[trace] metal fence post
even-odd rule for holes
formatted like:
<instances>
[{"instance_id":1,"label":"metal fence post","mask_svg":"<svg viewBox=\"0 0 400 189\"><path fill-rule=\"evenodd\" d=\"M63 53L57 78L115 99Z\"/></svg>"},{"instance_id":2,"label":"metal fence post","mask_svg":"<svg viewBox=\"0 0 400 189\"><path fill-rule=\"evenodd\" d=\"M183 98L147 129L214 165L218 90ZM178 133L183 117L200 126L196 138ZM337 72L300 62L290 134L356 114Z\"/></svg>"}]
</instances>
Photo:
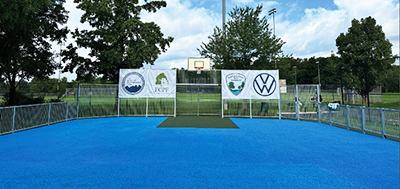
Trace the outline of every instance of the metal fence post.
<instances>
[{"instance_id":1,"label":"metal fence post","mask_svg":"<svg viewBox=\"0 0 400 189\"><path fill-rule=\"evenodd\" d=\"M16 106L14 106L13 109L12 126L12 133L14 133L15 127L15 118L16 110Z\"/></svg>"},{"instance_id":2,"label":"metal fence post","mask_svg":"<svg viewBox=\"0 0 400 189\"><path fill-rule=\"evenodd\" d=\"M382 132L382 138L385 138L385 121L384 110L382 107L380 110L381 118Z\"/></svg>"},{"instance_id":3,"label":"metal fence post","mask_svg":"<svg viewBox=\"0 0 400 189\"><path fill-rule=\"evenodd\" d=\"M79 110L80 96L80 85L82 84L78 83L78 91L77 98L76 113L76 119L79 119Z\"/></svg>"},{"instance_id":4,"label":"metal fence post","mask_svg":"<svg viewBox=\"0 0 400 189\"><path fill-rule=\"evenodd\" d=\"M349 105L346 105L346 124L348 131L350 128L350 117L349 113L350 113L349 109Z\"/></svg>"},{"instance_id":5,"label":"metal fence post","mask_svg":"<svg viewBox=\"0 0 400 189\"><path fill-rule=\"evenodd\" d=\"M148 117L148 97L146 97L146 117Z\"/></svg>"},{"instance_id":6,"label":"metal fence post","mask_svg":"<svg viewBox=\"0 0 400 189\"><path fill-rule=\"evenodd\" d=\"M174 104L174 117L176 117L176 111L177 107L176 109L177 101L177 86L175 83L175 87L174 91L175 89ZM178 77L178 71L175 70L175 75L177 79ZM222 95L221 96L222 98Z\"/></svg>"},{"instance_id":7,"label":"metal fence post","mask_svg":"<svg viewBox=\"0 0 400 189\"><path fill-rule=\"evenodd\" d=\"M329 114L329 123L331 126L332 122L331 116L332 118L331 112L332 112L330 108L328 108L329 112L328 110Z\"/></svg>"},{"instance_id":8,"label":"metal fence post","mask_svg":"<svg viewBox=\"0 0 400 189\"><path fill-rule=\"evenodd\" d=\"M224 99L222 99L221 108L222 119L223 117L224 119Z\"/></svg>"},{"instance_id":9,"label":"metal fence post","mask_svg":"<svg viewBox=\"0 0 400 189\"><path fill-rule=\"evenodd\" d=\"M250 103L250 119L252 119L252 103L251 98L249 99Z\"/></svg>"},{"instance_id":10,"label":"metal fence post","mask_svg":"<svg viewBox=\"0 0 400 189\"><path fill-rule=\"evenodd\" d=\"M364 135L365 133L365 107L361 107L361 128Z\"/></svg>"},{"instance_id":11,"label":"metal fence post","mask_svg":"<svg viewBox=\"0 0 400 189\"><path fill-rule=\"evenodd\" d=\"M278 116L280 120L282 117L281 104L281 98L279 98L278 102L279 108L278 106L279 110L279 116Z\"/></svg>"},{"instance_id":12,"label":"metal fence post","mask_svg":"<svg viewBox=\"0 0 400 189\"><path fill-rule=\"evenodd\" d=\"M174 117L176 117L176 107L177 93L175 89L175 93L174 104ZM223 118L223 117L222 116L222 118Z\"/></svg>"},{"instance_id":13,"label":"metal fence post","mask_svg":"<svg viewBox=\"0 0 400 189\"><path fill-rule=\"evenodd\" d=\"M51 112L51 103L47 104L49 105L48 112L48 124L47 122L48 126L50 124Z\"/></svg>"},{"instance_id":14,"label":"metal fence post","mask_svg":"<svg viewBox=\"0 0 400 189\"><path fill-rule=\"evenodd\" d=\"M70 103L66 102L66 110L65 121L69 120L68 119L68 115L69 111L68 112L69 108L69 104Z\"/></svg>"},{"instance_id":15,"label":"metal fence post","mask_svg":"<svg viewBox=\"0 0 400 189\"><path fill-rule=\"evenodd\" d=\"M117 104L118 102L117 107L117 117L120 117L120 98L118 98L117 102L118 100Z\"/></svg>"},{"instance_id":16,"label":"metal fence post","mask_svg":"<svg viewBox=\"0 0 400 189\"><path fill-rule=\"evenodd\" d=\"M318 116L318 122L321 122L321 115L320 100L321 100L320 97L320 87L321 86L317 85L317 106L318 112L317 110Z\"/></svg>"},{"instance_id":17,"label":"metal fence post","mask_svg":"<svg viewBox=\"0 0 400 189\"><path fill-rule=\"evenodd\" d=\"M299 114L299 104L298 91L298 87L299 86L295 85L295 91L296 89L295 98L295 104L296 118L299 122L300 119Z\"/></svg>"}]
</instances>

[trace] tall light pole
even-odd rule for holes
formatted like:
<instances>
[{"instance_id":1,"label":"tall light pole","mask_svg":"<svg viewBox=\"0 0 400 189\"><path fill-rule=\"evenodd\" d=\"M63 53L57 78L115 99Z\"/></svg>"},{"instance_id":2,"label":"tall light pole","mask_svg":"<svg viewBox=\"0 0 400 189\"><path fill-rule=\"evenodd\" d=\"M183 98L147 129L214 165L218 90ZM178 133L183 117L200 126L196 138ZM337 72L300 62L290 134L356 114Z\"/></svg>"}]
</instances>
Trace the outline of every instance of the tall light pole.
<instances>
[{"instance_id":1,"label":"tall light pole","mask_svg":"<svg viewBox=\"0 0 400 189\"><path fill-rule=\"evenodd\" d=\"M222 3L222 27L224 35L225 33L225 27L226 13L225 4L226 6L225 1L226 0L223 0Z\"/></svg>"},{"instance_id":2,"label":"tall light pole","mask_svg":"<svg viewBox=\"0 0 400 189\"><path fill-rule=\"evenodd\" d=\"M316 61L316 63L318 66L318 83L321 88L320 76L320 72L319 61Z\"/></svg>"},{"instance_id":3,"label":"tall light pole","mask_svg":"<svg viewBox=\"0 0 400 189\"><path fill-rule=\"evenodd\" d=\"M64 44L66 43L60 43L60 47L59 58L59 62L60 66L59 64L58 77L58 83L57 87L58 97L59 99L61 95L60 92L61 94L60 87L60 77L62 64L61 66L62 63L61 62L62 58L61 57L62 46L66 45Z\"/></svg>"},{"instance_id":4,"label":"tall light pole","mask_svg":"<svg viewBox=\"0 0 400 189\"><path fill-rule=\"evenodd\" d=\"M297 85L297 66L293 66L293 69L295 69L295 85Z\"/></svg>"},{"instance_id":5,"label":"tall light pole","mask_svg":"<svg viewBox=\"0 0 400 189\"><path fill-rule=\"evenodd\" d=\"M344 96L343 91L343 84L342 73L344 69L343 65L342 67L341 65L340 72L340 81L341 95L341 104L344 104L344 97L343 94Z\"/></svg>"},{"instance_id":6,"label":"tall light pole","mask_svg":"<svg viewBox=\"0 0 400 189\"><path fill-rule=\"evenodd\" d=\"M269 10L269 15L273 15L273 23L274 27L273 25L273 30L274 32L273 33L275 37L275 17L274 16L276 12L276 8L271 8L273 9Z\"/></svg>"},{"instance_id":7,"label":"tall light pole","mask_svg":"<svg viewBox=\"0 0 400 189\"><path fill-rule=\"evenodd\" d=\"M269 10L269 15L273 15L273 26L274 24L273 29L273 34L275 38L275 17L274 16L276 12L276 8L272 8L274 9ZM275 68L277 68L276 60L274 60L275 64Z\"/></svg>"}]
</instances>

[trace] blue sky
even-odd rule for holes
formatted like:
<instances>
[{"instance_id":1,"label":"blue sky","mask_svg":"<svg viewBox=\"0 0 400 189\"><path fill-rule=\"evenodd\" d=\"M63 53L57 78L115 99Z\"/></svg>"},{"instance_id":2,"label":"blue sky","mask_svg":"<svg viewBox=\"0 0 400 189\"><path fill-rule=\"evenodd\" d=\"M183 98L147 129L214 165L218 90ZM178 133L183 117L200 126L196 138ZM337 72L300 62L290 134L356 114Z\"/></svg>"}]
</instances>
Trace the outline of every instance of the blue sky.
<instances>
[{"instance_id":1,"label":"blue sky","mask_svg":"<svg viewBox=\"0 0 400 189\"><path fill-rule=\"evenodd\" d=\"M351 20L355 18L359 20L366 17L371 16L375 18L378 24L382 26L387 38L391 41L393 54L400 54L399 47L399 0L289 0L271 1L249 0L226 0L226 13L230 12L234 6L242 7L246 6L255 7L259 4L263 4L264 8L263 14L269 19L271 30L273 26L272 16L268 16L268 10L275 8L277 11L275 17L276 35L286 43L283 47L284 54L300 58L321 57L325 57L330 55L332 51L337 52L335 44L335 40L340 33L345 33L351 24ZM154 21L160 26L163 33L167 36L171 36L175 38L167 52L161 55L154 65L145 67L154 69L187 68L187 61L188 57L199 57L200 55L196 49L200 46L202 42L206 42L216 26L221 27L222 21L222 0L166 0L168 6L155 13L143 13L141 18L145 21ZM67 0L66 9L70 12L68 26L72 31L76 28L82 29L89 28L86 24L80 24L79 21L82 12L76 9L73 0ZM74 74L62 73L60 77L66 77L70 80L76 77ZM80 50L82 55L86 54L88 50ZM60 47L56 46L54 51L58 51ZM70 38L67 43L74 42Z\"/></svg>"}]
</instances>

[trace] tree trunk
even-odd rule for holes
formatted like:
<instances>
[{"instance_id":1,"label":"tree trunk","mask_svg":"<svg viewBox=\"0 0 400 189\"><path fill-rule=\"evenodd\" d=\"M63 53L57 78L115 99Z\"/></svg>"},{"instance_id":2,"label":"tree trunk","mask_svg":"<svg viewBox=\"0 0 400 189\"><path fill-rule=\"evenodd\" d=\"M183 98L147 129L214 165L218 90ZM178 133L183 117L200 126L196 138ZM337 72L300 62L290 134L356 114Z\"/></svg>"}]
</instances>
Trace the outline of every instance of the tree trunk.
<instances>
[{"instance_id":1,"label":"tree trunk","mask_svg":"<svg viewBox=\"0 0 400 189\"><path fill-rule=\"evenodd\" d=\"M10 83L9 94L9 98L6 100L8 100L7 104L8 106L12 106L16 105L16 90L15 83Z\"/></svg>"},{"instance_id":2,"label":"tree trunk","mask_svg":"<svg viewBox=\"0 0 400 189\"><path fill-rule=\"evenodd\" d=\"M365 94L360 95L362 96L362 104L363 106L367 106L367 95Z\"/></svg>"}]
</instances>

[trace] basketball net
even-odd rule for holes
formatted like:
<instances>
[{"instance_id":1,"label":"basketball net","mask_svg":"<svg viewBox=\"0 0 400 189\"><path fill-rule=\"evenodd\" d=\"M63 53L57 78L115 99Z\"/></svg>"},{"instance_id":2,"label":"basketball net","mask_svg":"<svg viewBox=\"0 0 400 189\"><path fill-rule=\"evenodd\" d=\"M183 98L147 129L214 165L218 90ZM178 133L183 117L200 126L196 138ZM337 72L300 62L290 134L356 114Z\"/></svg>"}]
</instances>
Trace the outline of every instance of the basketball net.
<instances>
[{"instance_id":1,"label":"basketball net","mask_svg":"<svg viewBox=\"0 0 400 189\"><path fill-rule=\"evenodd\" d=\"M197 74L201 74L201 69L204 67L196 67L197 73Z\"/></svg>"}]
</instances>

